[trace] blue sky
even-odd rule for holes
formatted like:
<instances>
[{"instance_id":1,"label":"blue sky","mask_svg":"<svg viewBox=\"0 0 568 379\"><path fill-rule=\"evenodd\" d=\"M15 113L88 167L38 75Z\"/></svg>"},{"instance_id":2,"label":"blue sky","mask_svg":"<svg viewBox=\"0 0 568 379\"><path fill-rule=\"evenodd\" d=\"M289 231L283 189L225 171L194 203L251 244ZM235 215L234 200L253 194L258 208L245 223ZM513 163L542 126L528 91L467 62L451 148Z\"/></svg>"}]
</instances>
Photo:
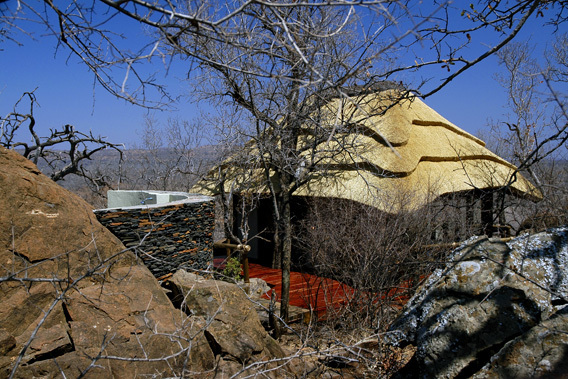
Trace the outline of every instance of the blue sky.
<instances>
[{"instance_id":1,"label":"blue sky","mask_svg":"<svg viewBox=\"0 0 568 379\"><path fill-rule=\"evenodd\" d=\"M31 91L37 88L35 94L40 107L35 109L35 114L39 128L46 130L68 124L74 125L78 130L85 131L92 130L97 134L107 137L109 141L131 145L139 139L135 131L143 129L144 116L148 114L148 110L131 104L110 94L99 84L94 82L94 76L83 64L63 50L56 53L54 39L49 37L43 38L38 37L35 41L29 38L20 39L24 46L18 46L12 43L4 42L0 56L1 67L0 76L0 111L4 114L8 113L24 91ZM178 115L183 118L192 118L197 108L194 104L183 104L183 111L175 112L152 112L160 119L167 119L168 115ZM170 74L171 85L180 85Z\"/></svg>"},{"instance_id":2,"label":"blue sky","mask_svg":"<svg viewBox=\"0 0 568 379\"><path fill-rule=\"evenodd\" d=\"M68 53L63 50L55 53L55 38L41 37L41 30L35 40L20 35L23 46L5 40L0 46L0 111L4 115L9 112L22 93L37 88L35 94L41 107L35 110L39 131L45 131L68 123L83 131L93 130L95 134L106 136L111 142L124 143L130 148L139 141L138 131L143 128L144 115L148 114L147 110L130 104L109 94L98 84L94 84L92 74L74 57L68 58ZM503 89L494 81L493 76L498 69L496 58L491 57L456 79L441 91L427 99L426 103L447 119L474 135L486 128L488 119L500 120L505 112L506 95ZM206 105L196 105L187 101L177 105L178 110L163 112L151 111L155 118L164 121L169 117L177 117L190 120L209 110ZM529 38L541 47L552 40L552 31L535 23L527 28L517 40ZM165 69L161 69L158 74L178 93L184 91L184 84L177 76L184 73L172 72L165 78ZM478 48L493 42L488 40L478 42Z\"/></svg>"}]
</instances>

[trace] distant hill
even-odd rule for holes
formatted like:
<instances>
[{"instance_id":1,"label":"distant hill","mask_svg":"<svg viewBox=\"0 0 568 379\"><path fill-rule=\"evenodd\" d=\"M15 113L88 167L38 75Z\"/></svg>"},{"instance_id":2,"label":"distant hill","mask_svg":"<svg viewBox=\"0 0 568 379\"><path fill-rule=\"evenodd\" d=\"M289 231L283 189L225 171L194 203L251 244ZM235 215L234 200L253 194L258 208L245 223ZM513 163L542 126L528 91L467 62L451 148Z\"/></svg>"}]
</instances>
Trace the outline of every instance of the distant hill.
<instances>
[{"instance_id":1,"label":"distant hill","mask_svg":"<svg viewBox=\"0 0 568 379\"><path fill-rule=\"evenodd\" d=\"M57 182L62 186L78 194L96 207L106 206L106 190L111 189L142 189L188 191L196 181L222 159L221 147L214 145L207 145L180 152L170 148L164 148L152 150L138 149L128 149L123 151L123 159L121 163L119 153L111 149L106 149L94 154L93 159L83 161L82 167L84 174L93 180L89 180L77 175L69 175ZM53 160L51 168L47 161L41 160L38 165L39 169L48 176L55 170L64 167L68 162L63 151L52 151L50 156Z\"/></svg>"}]
</instances>

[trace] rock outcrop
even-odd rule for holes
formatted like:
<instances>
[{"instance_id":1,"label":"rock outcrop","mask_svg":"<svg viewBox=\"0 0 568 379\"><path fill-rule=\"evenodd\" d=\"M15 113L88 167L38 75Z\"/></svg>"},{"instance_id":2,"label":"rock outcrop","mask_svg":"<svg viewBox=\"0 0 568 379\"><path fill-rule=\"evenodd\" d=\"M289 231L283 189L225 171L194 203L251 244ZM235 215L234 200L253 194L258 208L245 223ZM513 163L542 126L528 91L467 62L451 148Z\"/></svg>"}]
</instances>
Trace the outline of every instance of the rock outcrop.
<instances>
[{"instance_id":1,"label":"rock outcrop","mask_svg":"<svg viewBox=\"0 0 568 379\"><path fill-rule=\"evenodd\" d=\"M568 371L568 311L566 307L568 295L568 229L560 228L537 234L521 236L507 243L496 239L478 238L468 241L455 251L444 269L436 270L405 307L402 314L390 327L389 341L401 345L414 344L417 349L412 361L398 374L402 377L429 377L449 378L474 376L480 378L519 377L556 377Z\"/></svg>"},{"instance_id":2,"label":"rock outcrop","mask_svg":"<svg viewBox=\"0 0 568 379\"><path fill-rule=\"evenodd\" d=\"M242 368L255 362L267 361L276 358L284 358L286 354L275 340L271 338L263 327L254 306L243 288L231 283L215 280L206 280L198 276L180 269L170 280L173 301L188 313L196 317L201 317L206 324L205 334L219 362L219 367L224 371L224 375L251 374ZM282 373L274 372L271 376L280 377ZM270 366L271 371L280 364L275 363Z\"/></svg>"},{"instance_id":3,"label":"rock outcrop","mask_svg":"<svg viewBox=\"0 0 568 379\"><path fill-rule=\"evenodd\" d=\"M185 365L198 373L214 368L213 356L204 335L192 337L197 327L183 328L184 320L146 267L138 263L134 254L126 250L120 241L98 222L90 206L77 196L60 187L45 176L30 162L15 152L0 148L0 308L0 338L2 342L0 362L0 377L6 377L13 372L16 377L65 377L133 377L137 375L162 373L166 375L180 373Z\"/></svg>"},{"instance_id":4,"label":"rock outcrop","mask_svg":"<svg viewBox=\"0 0 568 379\"><path fill-rule=\"evenodd\" d=\"M0 377L30 378L35 377L49 378L56 377L116 378L186 376L197 377L222 377L224 368L216 358L217 349L229 351L236 345L249 346L244 337L231 342L231 333L222 338L217 330L233 323L232 316L241 318L235 323L250 326L249 315L221 314L212 318L195 314L190 316L175 308L148 269L114 236L98 222L90 206L78 197L62 188L40 173L33 164L16 153L0 147L0 324ZM251 359L245 352L259 358L273 358L283 355L274 340L262 346L256 342L267 339L256 331L254 343L235 355L240 363ZM236 305L246 308L246 301Z\"/></svg>"}]
</instances>

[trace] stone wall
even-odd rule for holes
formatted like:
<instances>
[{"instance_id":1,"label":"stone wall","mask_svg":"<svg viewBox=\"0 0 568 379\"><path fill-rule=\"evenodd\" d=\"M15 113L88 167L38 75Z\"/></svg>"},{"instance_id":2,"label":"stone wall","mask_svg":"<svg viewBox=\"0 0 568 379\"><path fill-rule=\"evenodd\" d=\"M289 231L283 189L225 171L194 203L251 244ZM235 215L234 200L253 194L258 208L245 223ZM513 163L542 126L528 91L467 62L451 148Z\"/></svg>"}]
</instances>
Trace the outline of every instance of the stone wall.
<instances>
[{"instance_id":1,"label":"stone wall","mask_svg":"<svg viewBox=\"0 0 568 379\"><path fill-rule=\"evenodd\" d=\"M201 199L190 201L181 201L159 205L152 205L94 210L98 220L122 241L126 247L135 247L140 244L134 251L144 262L157 279L164 279L181 267L187 270L198 270L205 269L212 263L213 255L212 243L215 218L215 207L214 202L211 198Z\"/></svg>"}]
</instances>

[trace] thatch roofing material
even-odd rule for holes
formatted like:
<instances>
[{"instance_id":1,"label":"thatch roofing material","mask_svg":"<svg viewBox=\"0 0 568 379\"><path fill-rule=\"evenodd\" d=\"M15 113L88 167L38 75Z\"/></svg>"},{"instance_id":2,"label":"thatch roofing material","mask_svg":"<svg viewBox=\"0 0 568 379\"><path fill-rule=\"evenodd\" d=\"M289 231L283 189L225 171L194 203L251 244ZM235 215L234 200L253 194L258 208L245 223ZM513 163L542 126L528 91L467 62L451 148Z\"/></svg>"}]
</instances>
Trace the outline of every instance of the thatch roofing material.
<instances>
[{"instance_id":1,"label":"thatch roofing material","mask_svg":"<svg viewBox=\"0 0 568 379\"><path fill-rule=\"evenodd\" d=\"M340 143L331 141L320 144L320 158L327 168L324 174L311 180L296 191L293 195L302 196L333 197L353 200L373 206L388 212L396 212L402 209L416 209L444 194L475 189L491 189L507 185L516 168L508 162L486 149L484 142L459 128L444 118L416 97L403 100L392 107L392 98L398 94L393 90L347 99L333 99L321 112L328 113L329 125L338 120L362 127L366 131L350 136L354 151L330 155L329 151L337 151ZM518 173L510 188L519 195L524 195L536 201L542 194ZM211 182L202 181L194 190L211 194ZM262 185L257 188L258 192L265 192ZM379 111L391 106L385 113ZM259 171L257 178L263 178ZM227 170L235 172L235 168Z\"/></svg>"}]
</instances>

